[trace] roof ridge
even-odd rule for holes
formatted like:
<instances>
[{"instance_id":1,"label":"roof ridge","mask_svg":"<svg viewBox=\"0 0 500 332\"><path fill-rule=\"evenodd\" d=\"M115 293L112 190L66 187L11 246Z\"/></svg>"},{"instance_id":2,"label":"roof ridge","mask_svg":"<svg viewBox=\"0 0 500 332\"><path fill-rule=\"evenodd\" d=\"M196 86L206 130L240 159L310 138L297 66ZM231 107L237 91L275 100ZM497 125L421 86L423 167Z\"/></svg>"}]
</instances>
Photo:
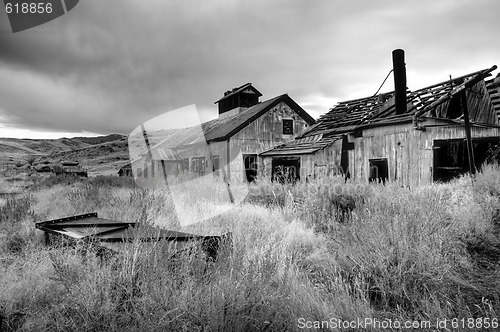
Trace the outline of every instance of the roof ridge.
<instances>
[{"instance_id":1,"label":"roof ridge","mask_svg":"<svg viewBox=\"0 0 500 332\"><path fill-rule=\"evenodd\" d=\"M211 121L218 120L234 119L235 118L239 116L245 112L249 111L255 107L263 104L269 102L273 101L277 99L286 95L287 95L286 93L281 95L280 95L258 103L252 106L245 109L244 111L237 114L226 117L222 119L218 118L207 121L202 123L202 125Z\"/></svg>"}]
</instances>

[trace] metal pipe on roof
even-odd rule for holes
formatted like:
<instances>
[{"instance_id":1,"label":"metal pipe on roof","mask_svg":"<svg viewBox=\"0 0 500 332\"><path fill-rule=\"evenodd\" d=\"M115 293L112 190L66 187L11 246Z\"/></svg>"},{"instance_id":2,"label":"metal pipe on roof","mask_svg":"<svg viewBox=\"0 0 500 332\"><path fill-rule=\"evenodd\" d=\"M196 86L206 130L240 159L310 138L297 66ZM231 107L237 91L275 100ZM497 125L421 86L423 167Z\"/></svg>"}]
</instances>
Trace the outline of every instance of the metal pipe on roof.
<instances>
[{"instance_id":1,"label":"metal pipe on roof","mask_svg":"<svg viewBox=\"0 0 500 332\"><path fill-rule=\"evenodd\" d=\"M406 93L407 81L406 77L405 58L405 54L403 49L397 49L392 52L393 66L394 75L395 93L395 100L396 114L398 115L406 113L407 109Z\"/></svg>"}]
</instances>

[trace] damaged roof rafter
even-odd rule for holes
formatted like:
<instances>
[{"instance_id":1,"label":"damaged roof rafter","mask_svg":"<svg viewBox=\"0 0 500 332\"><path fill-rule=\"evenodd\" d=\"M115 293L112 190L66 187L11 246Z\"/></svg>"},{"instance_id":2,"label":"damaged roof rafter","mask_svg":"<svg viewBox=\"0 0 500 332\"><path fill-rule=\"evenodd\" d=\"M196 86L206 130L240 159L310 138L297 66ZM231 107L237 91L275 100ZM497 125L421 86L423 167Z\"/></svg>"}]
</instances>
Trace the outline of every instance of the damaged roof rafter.
<instances>
[{"instance_id":1,"label":"damaged roof rafter","mask_svg":"<svg viewBox=\"0 0 500 332\"><path fill-rule=\"evenodd\" d=\"M395 104L390 104L385 107L380 107L386 103L393 96L394 92L389 92L362 98L354 99L337 103L330 111L319 118L316 124L308 128L301 133L297 138L319 133L328 133L333 131L332 128L343 128L342 132L349 131L349 127L358 125L375 123L382 124L381 120L389 119L395 111ZM409 115L427 107L452 91L465 82L493 68L478 71L431 85L421 89L412 91L407 90L407 112L403 116ZM500 98L492 99L494 109L500 110ZM486 88L490 95L495 95L499 93L491 89L491 84ZM483 78L491 76L490 73ZM384 99L384 103L381 103L382 98Z\"/></svg>"},{"instance_id":2,"label":"damaged roof rafter","mask_svg":"<svg viewBox=\"0 0 500 332\"><path fill-rule=\"evenodd\" d=\"M326 136L331 136L345 134L352 134L356 131L363 130L386 125L394 125L408 123L412 123L414 116L405 114L404 116L394 116L363 124L359 125L354 125L328 129L323 129L314 133L317 134L322 134ZM459 125L463 126L463 121L455 119L440 118L429 116L421 116L422 119L433 119L442 121L447 122L452 125ZM500 128L500 126L478 123L471 123L471 126L477 127ZM305 136L298 139L308 137L309 136ZM442 124L435 126L443 126Z\"/></svg>"}]
</instances>

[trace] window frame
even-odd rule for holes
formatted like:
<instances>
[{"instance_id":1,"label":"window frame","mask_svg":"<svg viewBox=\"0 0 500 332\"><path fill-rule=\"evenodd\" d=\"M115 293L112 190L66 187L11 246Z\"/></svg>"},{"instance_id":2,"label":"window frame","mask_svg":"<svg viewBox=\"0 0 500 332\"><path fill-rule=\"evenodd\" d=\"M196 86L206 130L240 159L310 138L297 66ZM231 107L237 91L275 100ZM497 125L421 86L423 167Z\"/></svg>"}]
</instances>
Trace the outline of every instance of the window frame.
<instances>
[{"instance_id":1,"label":"window frame","mask_svg":"<svg viewBox=\"0 0 500 332\"><path fill-rule=\"evenodd\" d=\"M294 133L294 119L282 119L282 131L283 135L293 135ZM286 125L286 123L289 123L289 125ZM286 128L288 129L289 127L289 130L285 130Z\"/></svg>"}]
</instances>

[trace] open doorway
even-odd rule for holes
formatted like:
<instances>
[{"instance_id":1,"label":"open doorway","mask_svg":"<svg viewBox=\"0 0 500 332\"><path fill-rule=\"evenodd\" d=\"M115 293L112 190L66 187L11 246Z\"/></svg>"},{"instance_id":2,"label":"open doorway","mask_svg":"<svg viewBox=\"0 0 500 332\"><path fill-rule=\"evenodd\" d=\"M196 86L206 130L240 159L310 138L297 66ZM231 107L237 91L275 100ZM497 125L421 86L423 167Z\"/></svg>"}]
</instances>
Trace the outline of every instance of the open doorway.
<instances>
[{"instance_id":1,"label":"open doorway","mask_svg":"<svg viewBox=\"0 0 500 332\"><path fill-rule=\"evenodd\" d=\"M378 159L369 159L370 172L369 181L370 182L376 182L385 184L386 180L388 180L388 163L387 158L380 158Z\"/></svg>"},{"instance_id":2,"label":"open doorway","mask_svg":"<svg viewBox=\"0 0 500 332\"><path fill-rule=\"evenodd\" d=\"M447 182L457 177L470 171L468 159L467 142L463 139L434 140L433 157L433 181ZM487 137L483 138L473 138L472 141L474 156L474 165L478 171L484 163L488 161L500 161L500 155L493 152L500 148L500 137Z\"/></svg>"},{"instance_id":3,"label":"open doorway","mask_svg":"<svg viewBox=\"0 0 500 332\"><path fill-rule=\"evenodd\" d=\"M246 154L244 155L243 156L244 160L245 170L246 177L248 182L250 182L254 181L257 175L258 166L257 161L257 155L255 154Z\"/></svg>"},{"instance_id":4,"label":"open doorway","mask_svg":"<svg viewBox=\"0 0 500 332\"><path fill-rule=\"evenodd\" d=\"M214 155L213 158L213 171L214 175L218 177L219 176L220 164L220 156L218 155Z\"/></svg>"},{"instance_id":5,"label":"open doorway","mask_svg":"<svg viewBox=\"0 0 500 332\"><path fill-rule=\"evenodd\" d=\"M281 183L290 182L295 182L300 180L300 157L278 157L272 159L272 180L277 181Z\"/></svg>"}]
</instances>

